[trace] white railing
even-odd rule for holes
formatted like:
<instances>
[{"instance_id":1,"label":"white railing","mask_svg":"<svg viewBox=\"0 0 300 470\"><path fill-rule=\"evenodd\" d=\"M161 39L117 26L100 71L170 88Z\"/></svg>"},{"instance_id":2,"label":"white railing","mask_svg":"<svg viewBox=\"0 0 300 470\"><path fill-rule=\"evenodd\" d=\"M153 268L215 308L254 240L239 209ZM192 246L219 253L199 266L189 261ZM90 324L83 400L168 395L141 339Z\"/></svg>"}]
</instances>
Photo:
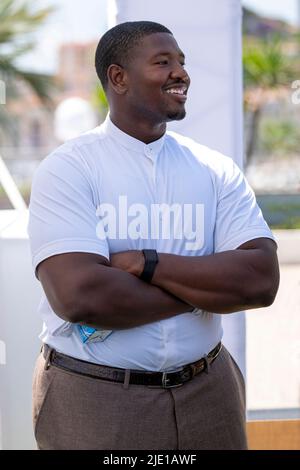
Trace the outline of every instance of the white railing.
<instances>
[{"instance_id":1,"label":"white railing","mask_svg":"<svg viewBox=\"0 0 300 470\"><path fill-rule=\"evenodd\" d=\"M3 187L14 209L19 210L26 210L27 206L17 186L9 172L0 154L0 183Z\"/></svg>"},{"instance_id":2,"label":"white railing","mask_svg":"<svg viewBox=\"0 0 300 470\"><path fill-rule=\"evenodd\" d=\"M28 213L27 206L4 162L0 155L0 183L4 189L14 209L10 210L0 210L0 449L35 449L31 420L31 385L33 368L39 349L38 335L41 330L41 319L37 317L37 307L41 293L39 284L34 277L31 266L30 253L27 232L27 225Z\"/></svg>"}]
</instances>

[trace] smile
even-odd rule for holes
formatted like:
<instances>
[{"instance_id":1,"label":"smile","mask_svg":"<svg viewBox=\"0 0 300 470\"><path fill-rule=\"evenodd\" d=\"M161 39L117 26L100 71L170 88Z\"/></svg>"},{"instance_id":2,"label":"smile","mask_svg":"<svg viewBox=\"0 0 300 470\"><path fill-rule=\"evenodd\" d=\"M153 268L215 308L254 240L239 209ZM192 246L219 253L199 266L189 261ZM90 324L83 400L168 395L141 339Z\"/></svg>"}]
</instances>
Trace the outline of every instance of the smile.
<instances>
[{"instance_id":1,"label":"smile","mask_svg":"<svg viewBox=\"0 0 300 470\"><path fill-rule=\"evenodd\" d=\"M186 91L186 88L174 88L166 90L166 94L167 93L175 94L184 95Z\"/></svg>"},{"instance_id":2,"label":"smile","mask_svg":"<svg viewBox=\"0 0 300 470\"><path fill-rule=\"evenodd\" d=\"M171 95L179 101L182 102L186 101L187 97L186 95L187 89L187 87L186 86L182 86L180 87L171 87L167 89L164 90L164 92L170 95Z\"/></svg>"}]
</instances>

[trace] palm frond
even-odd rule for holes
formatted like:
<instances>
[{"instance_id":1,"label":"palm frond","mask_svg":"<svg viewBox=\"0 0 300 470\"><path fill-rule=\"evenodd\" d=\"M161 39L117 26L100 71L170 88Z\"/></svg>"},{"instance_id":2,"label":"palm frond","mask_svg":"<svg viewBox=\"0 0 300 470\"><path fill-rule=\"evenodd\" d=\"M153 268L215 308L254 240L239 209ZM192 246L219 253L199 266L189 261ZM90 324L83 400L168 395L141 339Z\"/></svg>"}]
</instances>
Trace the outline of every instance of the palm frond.
<instances>
[{"instance_id":1,"label":"palm frond","mask_svg":"<svg viewBox=\"0 0 300 470\"><path fill-rule=\"evenodd\" d=\"M50 104L52 92L55 88L55 84L52 76L47 75L45 74L30 72L18 69L17 73L19 77L31 86L31 87L41 100L46 104Z\"/></svg>"},{"instance_id":2,"label":"palm frond","mask_svg":"<svg viewBox=\"0 0 300 470\"><path fill-rule=\"evenodd\" d=\"M243 54L244 81L246 86L250 86L266 88L272 88L281 85L287 85L293 77L295 73L292 61L284 52L284 45L280 38L275 37L271 40L263 40L255 44L245 44Z\"/></svg>"},{"instance_id":3,"label":"palm frond","mask_svg":"<svg viewBox=\"0 0 300 470\"><path fill-rule=\"evenodd\" d=\"M13 85L14 81L18 79L27 83L42 101L46 104L50 104L52 92L55 90L55 85L53 77L49 75L27 71L20 69L16 67L11 63L7 62L1 74L1 63L0 66L0 75L4 80L5 83L9 85Z\"/></svg>"},{"instance_id":4,"label":"palm frond","mask_svg":"<svg viewBox=\"0 0 300 470\"><path fill-rule=\"evenodd\" d=\"M14 0L1 0L0 9L0 44L3 44L18 40L20 38L24 41L24 36L35 31L47 18L54 8L46 8L40 9L33 13L30 8L31 3L28 1L24 1L21 3Z\"/></svg>"},{"instance_id":5,"label":"palm frond","mask_svg":"<svg viewBox=\"0 0 300 470\"><path fill-rule=\"evenodd\" d=\"M19 1L15 0L1 0L0 7L0 78L4 80L7 85L7 90L9 91L9 85L16 80L22 80L29 84L38 97L43 100L45 104L49 104L51 99L51 93L54 88L53 78L48 75L26 71L17 66L17 59L34 48L34 44L30 35L44 22L53 10L53 8L45 8L33 11L31 7L33 3L28 0Z\"/></svg>"}]
</instances>

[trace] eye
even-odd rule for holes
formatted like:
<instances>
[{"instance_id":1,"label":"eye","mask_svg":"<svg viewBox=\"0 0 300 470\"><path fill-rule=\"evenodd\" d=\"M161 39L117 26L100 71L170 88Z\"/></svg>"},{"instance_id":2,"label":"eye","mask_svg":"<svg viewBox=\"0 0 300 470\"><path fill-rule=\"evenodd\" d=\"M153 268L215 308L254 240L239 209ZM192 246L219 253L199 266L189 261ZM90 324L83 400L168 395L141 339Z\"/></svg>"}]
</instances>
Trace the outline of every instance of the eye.
<instances>
[{"instance_id":1,"label":"eye","mask_svg":"<svg viewBox=\"0 0 300 470\"><path fill-rule=\"evenodd\" d=\"M168 65L168 60L166 59L164 60L162 60L155 63L155 64L162 65Z\"/></svg>"}]
</instances>

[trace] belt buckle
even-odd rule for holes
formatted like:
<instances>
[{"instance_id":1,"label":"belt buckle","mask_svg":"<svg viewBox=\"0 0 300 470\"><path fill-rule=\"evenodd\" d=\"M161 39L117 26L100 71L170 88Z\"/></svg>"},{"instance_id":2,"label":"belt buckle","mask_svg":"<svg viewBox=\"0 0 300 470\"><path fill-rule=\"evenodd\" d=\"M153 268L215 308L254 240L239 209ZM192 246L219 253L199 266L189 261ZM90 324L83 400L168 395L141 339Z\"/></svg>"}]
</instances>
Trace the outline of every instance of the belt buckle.
<instances>
[{"instance_id":1,"label":"belt buckle","mask_svg":"<svg viewBox=\"0 0 300 470\"><path fill-rule=\"evenodd\" d=\"M181 383L173 385L169 385L168 383L170 380L171 379L167 377L168 373L169 372L163 372L162 379L162 388L166 388L164 389L171 388L175 388L179 387L183 385L183 383Z\"/></svg>"}]
</instances>

